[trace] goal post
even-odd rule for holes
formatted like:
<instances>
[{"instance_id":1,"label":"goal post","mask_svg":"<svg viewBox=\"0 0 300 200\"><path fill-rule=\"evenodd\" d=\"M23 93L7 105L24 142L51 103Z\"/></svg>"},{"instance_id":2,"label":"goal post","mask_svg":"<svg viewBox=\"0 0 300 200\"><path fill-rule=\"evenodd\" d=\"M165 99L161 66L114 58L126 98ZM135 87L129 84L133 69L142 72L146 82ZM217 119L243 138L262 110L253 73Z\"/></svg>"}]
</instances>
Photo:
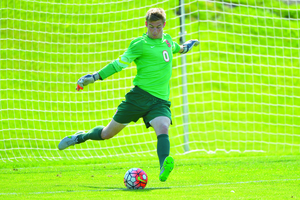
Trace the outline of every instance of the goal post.
<instances>
[{"instance_id":1,"label":"goal post","mask_svg":"<svg viewBox=\"0 0 300 200\"><path fill-rule=\"evenodd\" d=\"M127 68L103 81L87 86L80 92L75 90L77 80L82 76L97 71L121 55L128 47L131 41L146 32L145 23L145 15L148 8L161 7L166 10L167 22L164 31L172 36L175 42L180 43L180 38L184 36L186 41L192 39L200 39L200 45L184 56L175 53L173 61L173 74L170 81L171 93L170 98L173 124L170 129L171 154L183 154L197 151L205 153L234 152L262 152L277 154L300 153L300 47L299 35L300 3L275 0L185 0L181 6L178 1L164 0L145 1L133 0L79 0L50 0L46 1L17 0L0 2L0 159L5 162L10 161L24 160L101 158L119 156L155 156L157 139L153 129L146 129L142 120L130 124L113 139L102 141L88 141L60 152L56 147L62 138L81 130L87 131L98 125L107 125L127 92L133 87L132 81L136 74L136 69L133 63ZM184 16L184 25L180 23Z\"/></svg>"},{"instance_id":2,"label":"goal post","mask_svg":"<svg viewBox=\"0 0 300 200\"><path fill-rule=\"evenodd\" d=\"M188 102L187 75L186 56L187 55L183 54L181 56L181 62L182 82L182 104L183 132L184 151L189 153L189 135L188 137L189 131L189 125L188 116L189 112L188 107ZM185 34L186 34L185 27L185 13L184 0L179 0L179 7L180 27L180 42L181 46L185 41L186 43Z\"/></svg>"}]
</instances>

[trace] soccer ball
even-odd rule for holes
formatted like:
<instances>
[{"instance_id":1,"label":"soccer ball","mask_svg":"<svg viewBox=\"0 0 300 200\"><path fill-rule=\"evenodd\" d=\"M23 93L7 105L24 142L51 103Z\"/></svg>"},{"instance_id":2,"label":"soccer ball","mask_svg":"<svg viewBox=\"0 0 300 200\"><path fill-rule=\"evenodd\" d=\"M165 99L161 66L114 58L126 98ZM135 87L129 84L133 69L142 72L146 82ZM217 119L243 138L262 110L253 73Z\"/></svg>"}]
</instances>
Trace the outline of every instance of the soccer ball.
<instances>
[{"instance_id":1,"label":"soccer ball","mask_svg":"<svg viewBox=\"0 0 300 200\"><path fill-rule=\"evenodd\" d=\"M148 179L147 175L142 169L138 168L133 168L129 170L128 170L125 175L124 178L124 182L125 186L129 189L144 189L146 186Z\"/></svg>"}]
</instances>

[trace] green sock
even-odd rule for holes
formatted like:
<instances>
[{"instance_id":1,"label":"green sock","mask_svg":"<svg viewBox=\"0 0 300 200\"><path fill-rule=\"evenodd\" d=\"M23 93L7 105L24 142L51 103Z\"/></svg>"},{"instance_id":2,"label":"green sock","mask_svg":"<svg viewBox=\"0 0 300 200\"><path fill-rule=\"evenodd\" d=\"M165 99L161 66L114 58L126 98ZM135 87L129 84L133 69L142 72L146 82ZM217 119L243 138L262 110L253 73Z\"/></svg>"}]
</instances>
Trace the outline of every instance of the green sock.
<instances>
[{"instance_id":1,"label":"green sock","mask_svg":"<svg viewBox=\"0 0 300 200\"><path fill-rule=\"evenodd\" d=\"M157 140L157 154L159 158L160 165L160 169L162 168L163 164L164 161L167 156L169 156L170 150L170 145L169 136L166 134L162 134L157 137L158 142Z\"/></svg>"},{"instance_id":2,"label":"green sock","mask_svg":"<svg viewBox=\"0 0 300 200\"><path fill-rule=\"evenodd\" d=\"M94 140L103 140L101 136L101 133L104 127L105 126L98 126L96 127L84 134L82 134L78 135L78 143L80 143L84 142L89 139Z\"/></svg>"}]
</instances>

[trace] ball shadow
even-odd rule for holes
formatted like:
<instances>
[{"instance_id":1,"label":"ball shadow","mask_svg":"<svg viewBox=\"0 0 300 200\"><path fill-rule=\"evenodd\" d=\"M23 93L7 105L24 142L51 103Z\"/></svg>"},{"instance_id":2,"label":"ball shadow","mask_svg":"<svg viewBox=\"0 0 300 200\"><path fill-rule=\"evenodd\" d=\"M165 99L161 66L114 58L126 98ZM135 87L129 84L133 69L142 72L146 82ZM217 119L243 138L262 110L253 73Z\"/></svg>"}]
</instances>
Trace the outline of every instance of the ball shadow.
<instances>
[{"instance_id":1,"label":"ball shadow","mask_svg":"<svg viewBox=\"0 0 300 200\"><path fill-rule=\"evenodd\" d=\"M153 188L147 188L147 187L143 189L133 189L123 188L107 187L102 187L90 186L84 185L86 186L79 186L82 187L89 188L91 189L95 189L92 191L118 191L135 192L145 192L154 190L171 189L170 187Z\"/></svg>"}]
</instances>

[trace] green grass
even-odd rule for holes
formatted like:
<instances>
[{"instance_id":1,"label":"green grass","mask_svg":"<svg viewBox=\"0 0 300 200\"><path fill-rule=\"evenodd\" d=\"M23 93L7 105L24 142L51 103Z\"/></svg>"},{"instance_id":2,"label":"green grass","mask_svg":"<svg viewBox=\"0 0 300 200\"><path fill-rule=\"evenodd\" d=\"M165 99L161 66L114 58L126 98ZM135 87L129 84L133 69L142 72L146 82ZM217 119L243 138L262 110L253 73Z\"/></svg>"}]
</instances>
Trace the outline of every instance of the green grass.
<instances>
[{"instance_id":1,"label":"green grass","mask_svg":"<svg viewBox=\"0 0 300 200\"><path fill-rule=\"evenodd\" d=\"M299 190L300 184L299 160L299 155L274 156L249 154L237 154L205 155L197 153L193 153L182 156L175 156L175 167L167 182L160 182L158 178L158 162L156 157L122 157L118 158L82 160L42 162L26 162L1 164L0 175L1 180L0 191L0 198L3 199L162 199L272 199L300 199L300 194ZM148 175L148 184L144 190L134 191L126 189L123 183L123 177L126 171L133 167L138 167L143 169Z\"/></svg>"}]
</instances>

